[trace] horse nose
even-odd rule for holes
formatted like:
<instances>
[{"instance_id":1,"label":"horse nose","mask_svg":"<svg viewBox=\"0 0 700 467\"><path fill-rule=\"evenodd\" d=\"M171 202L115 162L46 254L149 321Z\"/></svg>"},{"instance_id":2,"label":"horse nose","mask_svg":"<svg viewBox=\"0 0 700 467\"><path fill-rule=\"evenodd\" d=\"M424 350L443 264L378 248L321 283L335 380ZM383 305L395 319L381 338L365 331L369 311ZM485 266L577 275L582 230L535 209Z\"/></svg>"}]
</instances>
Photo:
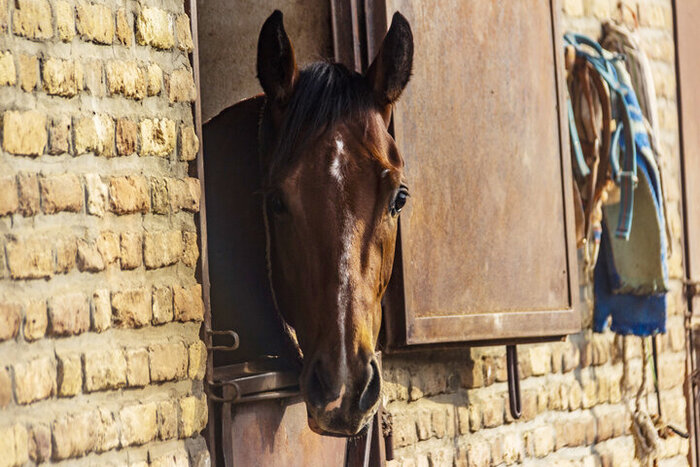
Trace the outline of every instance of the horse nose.
<instances>
[{"instance_id":1,"label":"horse nose","mask_svg":"<svg viewBox=\"0 0 700 467\"><path fill-rule=\"evenodd\" d=\"M306 384L307 398L309 403L317 409L323 409L328 403L337 398L337 395L332 394L332 386L329 382L327 374L324 370L321 360L319 359L314 361L308 373Z\"/></svg>"},{"instance_id":2,"label":"horse nose","mask_svg":"<svg viewBox=\"0 0 700 467\"><path fill-rule=\"evenodd\" d=\"M376 358L373 357L370 361L367 368L367 379L359 400L359 407L361 411L365 412L375 405L379 398L380 394L381 385L380 383L381 379Z\"/></svg>"}]
</instances>

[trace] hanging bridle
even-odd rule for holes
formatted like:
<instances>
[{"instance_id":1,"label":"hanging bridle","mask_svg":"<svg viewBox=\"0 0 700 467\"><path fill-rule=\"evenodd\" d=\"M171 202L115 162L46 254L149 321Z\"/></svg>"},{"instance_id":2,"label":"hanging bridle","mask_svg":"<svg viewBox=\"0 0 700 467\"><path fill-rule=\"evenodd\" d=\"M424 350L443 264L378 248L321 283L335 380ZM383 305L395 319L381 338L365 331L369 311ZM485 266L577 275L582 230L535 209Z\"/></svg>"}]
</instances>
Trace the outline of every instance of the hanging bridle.
<instances>
[{"instance_id":1,"label":"hanging bridle","mask_svg":"<svg viewBox=\"0 0 700 467\"><path fill-rule=\"evenodd\" d=\"M299 344L295 329L286 321L280 309L274 287L272 276L271 239L269 224L269 219L267 213L267 196L263 195L262 210L266 240L266 263L268 282L273 303L277 316L288 339L288 343L293 350L296 358L300 363L303 358L303 352ZM265 172L265 164L263 160L265 142L269 136L265 130L265 117L267 113L269 100L265 97L265 101L261 108L258 120L258 132L257 136L258 144L258 150L259 170L261 182L264 182Z\"/></svg>"}]
</instances>

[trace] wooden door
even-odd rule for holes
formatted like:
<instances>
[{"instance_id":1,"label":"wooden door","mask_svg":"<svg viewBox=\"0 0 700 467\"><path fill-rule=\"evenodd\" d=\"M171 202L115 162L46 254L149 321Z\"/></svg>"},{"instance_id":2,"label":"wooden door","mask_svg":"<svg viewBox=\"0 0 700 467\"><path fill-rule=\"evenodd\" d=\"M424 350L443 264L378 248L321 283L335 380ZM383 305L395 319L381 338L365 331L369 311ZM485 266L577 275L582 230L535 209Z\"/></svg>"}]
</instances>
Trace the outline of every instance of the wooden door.
<instances>
[{"instance_id":1,"label":"wooden door","mask_svg":"<svg viewBox=\"0 0 700 467\"><path fill-rule=\"evenodd\" d=\"M375 50L384 33L371 25L382 23L376 17L390 18L394 11L400 11L411 23L415 45L414 68L410 83L394 110L394 135L406 162L406 174L412 197L400 219L400 254L387 303L390 341L401 345L557 336L578 331L581 324L573 302L577 285L571 192L572 185L567 132L563 117L562 44L558 26L558 7L550 1L523 2L388 0L370 3L380 10L368 23L370 50Z\"/></svg>"}]
</instances>

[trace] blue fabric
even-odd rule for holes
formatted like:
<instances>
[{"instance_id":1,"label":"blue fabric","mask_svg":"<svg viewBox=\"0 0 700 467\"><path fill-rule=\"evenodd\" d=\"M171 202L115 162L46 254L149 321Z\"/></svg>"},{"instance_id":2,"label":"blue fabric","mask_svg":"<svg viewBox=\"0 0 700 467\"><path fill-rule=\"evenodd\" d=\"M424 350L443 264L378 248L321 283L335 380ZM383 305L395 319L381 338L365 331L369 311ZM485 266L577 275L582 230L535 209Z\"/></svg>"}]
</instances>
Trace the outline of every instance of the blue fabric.
<instances>
[{"instance_id":1,"label":"blue fabric","mask_svg":"<svg viewBox=\"0 0 700 467\"><path fill-rule=\"evenodd\" d=\"M604 222L599 255L594 274L595 304L593 322L594 331L601 332L606 329L610 317L610 330L620 334L631 334L641 336L647 336L666 332L666 293L645 295L621 294L615 293L614 289L619 286L620 278L615 269L613 257L605 219ZM660 186L643 155L639 155L637 160L640 176L640 183L648 183L652 189L654 204L663 224L663 213ZM660 253L665 275L667 276L666 248L665 233L662 228Z\"/></svg>"}]
</instances>

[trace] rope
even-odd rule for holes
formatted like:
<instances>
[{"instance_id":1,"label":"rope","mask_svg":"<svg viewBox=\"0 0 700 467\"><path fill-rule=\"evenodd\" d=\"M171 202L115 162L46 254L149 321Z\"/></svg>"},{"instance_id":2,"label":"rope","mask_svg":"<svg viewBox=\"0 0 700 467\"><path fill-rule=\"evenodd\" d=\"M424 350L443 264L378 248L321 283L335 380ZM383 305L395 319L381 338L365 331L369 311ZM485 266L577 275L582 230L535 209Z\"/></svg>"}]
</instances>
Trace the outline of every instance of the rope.
<instances>
[{"instance_id":1,"label":"rope","mask_svg":"<svg viewBox=\"0 0 700 467\"><path fill-rule=\"evenodd\" d=\"M636 395L635 402L635 411L633 415L632 426L632 431L635 443L635 456L643 466L651 466L658 457L660 449L660 439L656 428L651 418L648 413L648 407L643 408L642 403L644 400L646 406L645 390L648 384L649 363L648 348L648 340L642 336L642 381Z\"/></svg>"}]
</instances>

